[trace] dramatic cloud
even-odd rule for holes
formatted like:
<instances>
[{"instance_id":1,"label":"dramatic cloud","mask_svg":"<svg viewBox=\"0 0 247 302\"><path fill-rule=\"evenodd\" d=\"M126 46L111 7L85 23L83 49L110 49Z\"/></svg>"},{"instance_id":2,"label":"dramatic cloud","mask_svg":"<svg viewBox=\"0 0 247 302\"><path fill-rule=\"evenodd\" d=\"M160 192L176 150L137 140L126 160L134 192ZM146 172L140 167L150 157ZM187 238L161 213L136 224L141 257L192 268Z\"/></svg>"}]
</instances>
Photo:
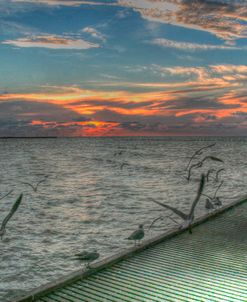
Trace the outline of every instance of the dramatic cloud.
<instances>
[{"instance_id":1,"label":"dramatic cloud","mask_svg":"<svg viewBox=\"0 0 247 302\"><path fill-rule=\"evenodd\" d=\"M247 130L247 91L244 84L236 77L243 76L247 73L246 65L213 65L205 67L186 67L182 66L166 67L155 65L150 67L164 74L189 77L187 81L173 83L173 89L167 84L161 91L157 90L159 83L154 83L150 92L133 92L121 90L109 90L110 85L106 90L95 89L91 90L74 86L58 87L47 86L42 88L42 92L16 93L3 93L0 97L0 118L2 122L1 126L5 133L14 133L14 129L18 129L17 133L34 133L54 135L91 135L95 136L102 135L149 135L178 134L225 134L240 134ZM146 83L139 83L140 87L145 87ZM232 79L222 79L230 75Z\"/></svg>"},{"instance_id":2,"label":"dramatic cloud","mask_svg":"<svg viewBox=\"0 0 247 302\"><path fill-rule=\"evenodd\" d=\"M93 43L80 39L74 39L67 37L63 37L52 35L42 35L38 36L35 36L23 38L19 38L15 40L7 40L2 42L2 44L13 45L13 46L22 47L29 47L57 49L85 49L96 48L100 47L100 45L95 43Z\"/></svg>"},{"instance_id":3,"label":"dramatic cloud","mask_svg":"<svg viewBox=\"0 0 247 302\"><path fill-rule=\"evenodd\" d=\"M226 40L230 43L237 39L246 37L247 6L245 2L241 1L226 1L195 0L159 0L155 1L151 0L118 0L119 5L131 8L140 13L143 18L153 21L164 23L168 23L193 29L206 31L211 33L222 39Z\"/></svg>"},{"instance_id":4,"label":"dramatic cloud","mask_svg":"<svg viewBox=\"0 0 247 302\"><path fill-rule=\"evenodd\" d=\"M150 43L166 48L173 48L182 50L193 51L200 50L204 51L211 50L237 50L241 49L239 47L222 45L201 44L184 42L165 39L163 38L158 38L160 39L155 39Z\"/></svg>"}]
</instances>

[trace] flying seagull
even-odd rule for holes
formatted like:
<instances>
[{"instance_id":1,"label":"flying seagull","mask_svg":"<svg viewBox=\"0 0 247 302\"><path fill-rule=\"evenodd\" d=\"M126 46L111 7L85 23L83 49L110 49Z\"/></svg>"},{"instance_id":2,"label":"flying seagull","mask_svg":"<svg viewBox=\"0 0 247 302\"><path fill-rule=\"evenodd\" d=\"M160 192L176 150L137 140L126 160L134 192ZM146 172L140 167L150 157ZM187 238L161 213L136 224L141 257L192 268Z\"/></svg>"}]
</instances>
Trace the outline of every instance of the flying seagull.
<instances>
[{"instance_id":1,"label":"flying seagull","mask_svg":"<svg viewBox=\"0 0 247 302\"><path fill-rule=\"evenodd\" d=\"M85 261L87 262L85 266L89 268L90 263L99 258L100 254L95 250L94 250L91 252L85 251L81 253L77 254L75 254L76 260Z\"/></svg>"},{"instance_id":2,"label":"flying seagull","mask_svg":"<svg viewBox=\"0 0 247 302\"><path fill-rule=\"evenodd\" d=\"M134 240L136 246L136 241L137 243L141 241L140 240L144 238L145 235L142 223L140 226L139 224L139 228L132 233L127 239L130 240Z\"/></svg>"},{"instance_id":3,"label":"flying seagull","mask_svg":"<svg viewBox=\"0 0 247 302\"><path fill-rule=\"evenodd\" d=\"M202 174L196 197L193 202L191 206L190 212L187 214L173 207L162 203L153 199L150 199L154 202L172 211L183 219L185 223L185 227L189 227L189 232L192 233L191 226L192 223L194 219L194 214L195 208L200 199L202 193L204 188L205 182L205 176L206 175Z\"/></svg>"},{"instance_id":4,"label":"flying seagull","mask_svg":"<svg viewBox=\"0 0 247 302\"><path fill-rule=\"evenodd\" d=\"M210 148L216 145L216 143L212 143L214 144L211 144L207 146L201 148L194 152L194 153L191 157L187 166L185 170L188 170L190 165L192 161L197 155L201 155L203 152L203 150Z\"/></svg>"},{"instance_id":5,"label":"flying seagull","mask_svg":"<svg viewBox=\"0 0 247 302\"><path fill-rule=\"evenodd\" d=\"M224 163L224 161L214 156L207 156L202 159L202 160L195 164L191 165L189 169L188 170L188 174L187 179L189 182L191 175L191 173L192 169L197 168L198 168L202 167L204 162L209 159L211 159L211 160Z\"/></svg>"},{"instance_id":6,"label":"flying seagull","mask_svg":"<svg viewBox=\"0 0 247 302\"><path fill-rule=\"evenodd\" d=\"M6 230L6 226L8 222L14 214L18 208L22 200L23 196L23 194L20 194L20 195L17 199L12 207L11 211L9 213L4 219L1 225L0 232L0 236L2 241L4 234L5 236Z\"/></svg>"},{"instance_id":7,"label":"flying seagull","mask_svg":"<svg viewBox=\"0 0 247 302\"><path fill-rule=\"evenodd\" d=\"M33 185L27 182L21 182L21 183L29 186L34 190L32 191L37 192L38 188L41 183L45 182L48 177L48 175L47 175L35 185Z\"/></svg>"}]
</instances>

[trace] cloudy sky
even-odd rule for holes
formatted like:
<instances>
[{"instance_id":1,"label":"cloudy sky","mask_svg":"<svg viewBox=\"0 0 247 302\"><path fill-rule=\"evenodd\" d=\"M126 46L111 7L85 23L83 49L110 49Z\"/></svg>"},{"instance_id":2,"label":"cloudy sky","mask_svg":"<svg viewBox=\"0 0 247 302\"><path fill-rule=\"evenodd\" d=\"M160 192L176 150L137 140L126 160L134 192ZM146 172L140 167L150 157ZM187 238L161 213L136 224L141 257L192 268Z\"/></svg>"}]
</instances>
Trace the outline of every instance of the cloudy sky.
<instances>
[{"instance_id":1,"label":"cloudy sky","mask_svg":"<svg viewBox=\"0 0 247 302\"><path fill-rule=\"evenodd\" d=\"M44 136L48 135L69 136L162 135L247 135L247 7L246 0L107 0L0 0L0 136Z\"/></svg>"}]
</instances>

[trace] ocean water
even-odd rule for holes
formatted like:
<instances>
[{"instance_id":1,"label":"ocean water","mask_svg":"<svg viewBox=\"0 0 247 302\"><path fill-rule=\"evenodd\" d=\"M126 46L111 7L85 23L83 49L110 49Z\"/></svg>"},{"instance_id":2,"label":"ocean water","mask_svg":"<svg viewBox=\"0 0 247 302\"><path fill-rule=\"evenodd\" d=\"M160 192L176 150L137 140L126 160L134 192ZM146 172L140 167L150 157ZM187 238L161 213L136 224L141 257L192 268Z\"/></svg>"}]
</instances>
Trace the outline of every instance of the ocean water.
<instances>
[{"instance_id":1,"label":"ocean water","mask_svg":"<svg viewBox=\"0 0 247 302\"><path fill-rule=\"evenodd\" d=\"M226 169L219 176L224 182L218 193L224 204L247 194L247 138L183 138L140 137L136 138L78 138L22 139L0 139L0 197L10 190L15 190L9 196L0 201L0 224L21 192L25 195L18 210L7 225L7 232L0 244L0 302L11 301L17 296L78 269L78 262L72 258L75 253L84 250L98 249L102 259L134 244L124 239L143 222L146 233L146 239L172 228L177 224L168 218L159 222L148 232L148 228L152 220L162 215L167 218L171 213L152 202L151 198L188 211L196 193L201 173L206 173L209 168ZM217 144L203 153L198 160L207 155L216 156L224 160L224 164L206 160L202 167L193 171L191 181L187 182L185 167L194 151L215 142ZM206 184L204 193L211 195L218 186L213 177ZM197 218L205 213L205 198L202 197L196 209ZM35 184L45 176L49 176L40 185L36 194L25 182ZM174 219L180 220L173 214Z\"/></svg>"}]
</instances>

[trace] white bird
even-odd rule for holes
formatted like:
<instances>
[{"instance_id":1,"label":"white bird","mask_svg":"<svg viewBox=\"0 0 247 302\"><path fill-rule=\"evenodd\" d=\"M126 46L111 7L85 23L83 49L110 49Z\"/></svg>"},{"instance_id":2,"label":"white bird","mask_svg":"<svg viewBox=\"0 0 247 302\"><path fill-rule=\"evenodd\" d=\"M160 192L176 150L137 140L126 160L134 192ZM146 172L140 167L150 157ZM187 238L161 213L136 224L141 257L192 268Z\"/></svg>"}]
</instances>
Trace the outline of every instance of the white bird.
<instances>
[{"instance_id":1,"label":"white bird","mask_svg":"<svg viewBox=\"0 0 247 302\"><path fill-rule=\"evenodd\" d=\"M100 254L95 250L91 251L93 252L84 251L78 254L75 254L76 260L85 261L87 262L86 266L89 268L90 263L99 258Z\"/></svg>"},{"instance_id":2,"label":"white bird","mask_svg":"<svg viewBox=\"0 0 247 302\"><path fill-rule=\"evenodd\" d=\"M8 222L14 214L18 208L22 200L23 196L23 194L20 194L20 195L17 199L8 215L6 216L1 225L0 232L0 236L2 241L4 234L5 236L6 230L6 226Z\"/></svg>"},{"instance_id":3,"label":"white bird","mask_svg":"<svg viewBox=\"0 0 247 302\"><path fill-rule=\"evenodd\" d=\"M38 188L41 183L45 182L48 177L48 175L46 176L35 185L33 185L27 182L21 182L21 183L29 186L34 190L32 191L37 192Z\"/></svg>"},{"instance_id":4,"label":"white bird","mask_svg":"<svg viewBox=\"0 0 247 302\"><path fill-rule=\"evenodd\" d=\"M153 199L150 199L154 202L172 211L177 215L181 217L185 222L185 227L189 227L189 232L192 233L191 226L192 223L194 219L194 214L195 208L200 199L200 197L202 194L205 183L205 176L206 175L202 174L198 190L196 197L191 206L190 212L187 214L171 206L164 204Z\"/></svg>"},{"instance_id":5,"label":"white bird","mask_svg":"<svg viewBox=\"0 0 247 302\"><path fill-rule=\"evenodd\" d=\"M140 242L140 240L144 238L145 234L142 223L140 226L139 224L139 228L132 233L127 239L130 240L134 240L136 246L136 242Z\"/></svg>"}]
</instances>

